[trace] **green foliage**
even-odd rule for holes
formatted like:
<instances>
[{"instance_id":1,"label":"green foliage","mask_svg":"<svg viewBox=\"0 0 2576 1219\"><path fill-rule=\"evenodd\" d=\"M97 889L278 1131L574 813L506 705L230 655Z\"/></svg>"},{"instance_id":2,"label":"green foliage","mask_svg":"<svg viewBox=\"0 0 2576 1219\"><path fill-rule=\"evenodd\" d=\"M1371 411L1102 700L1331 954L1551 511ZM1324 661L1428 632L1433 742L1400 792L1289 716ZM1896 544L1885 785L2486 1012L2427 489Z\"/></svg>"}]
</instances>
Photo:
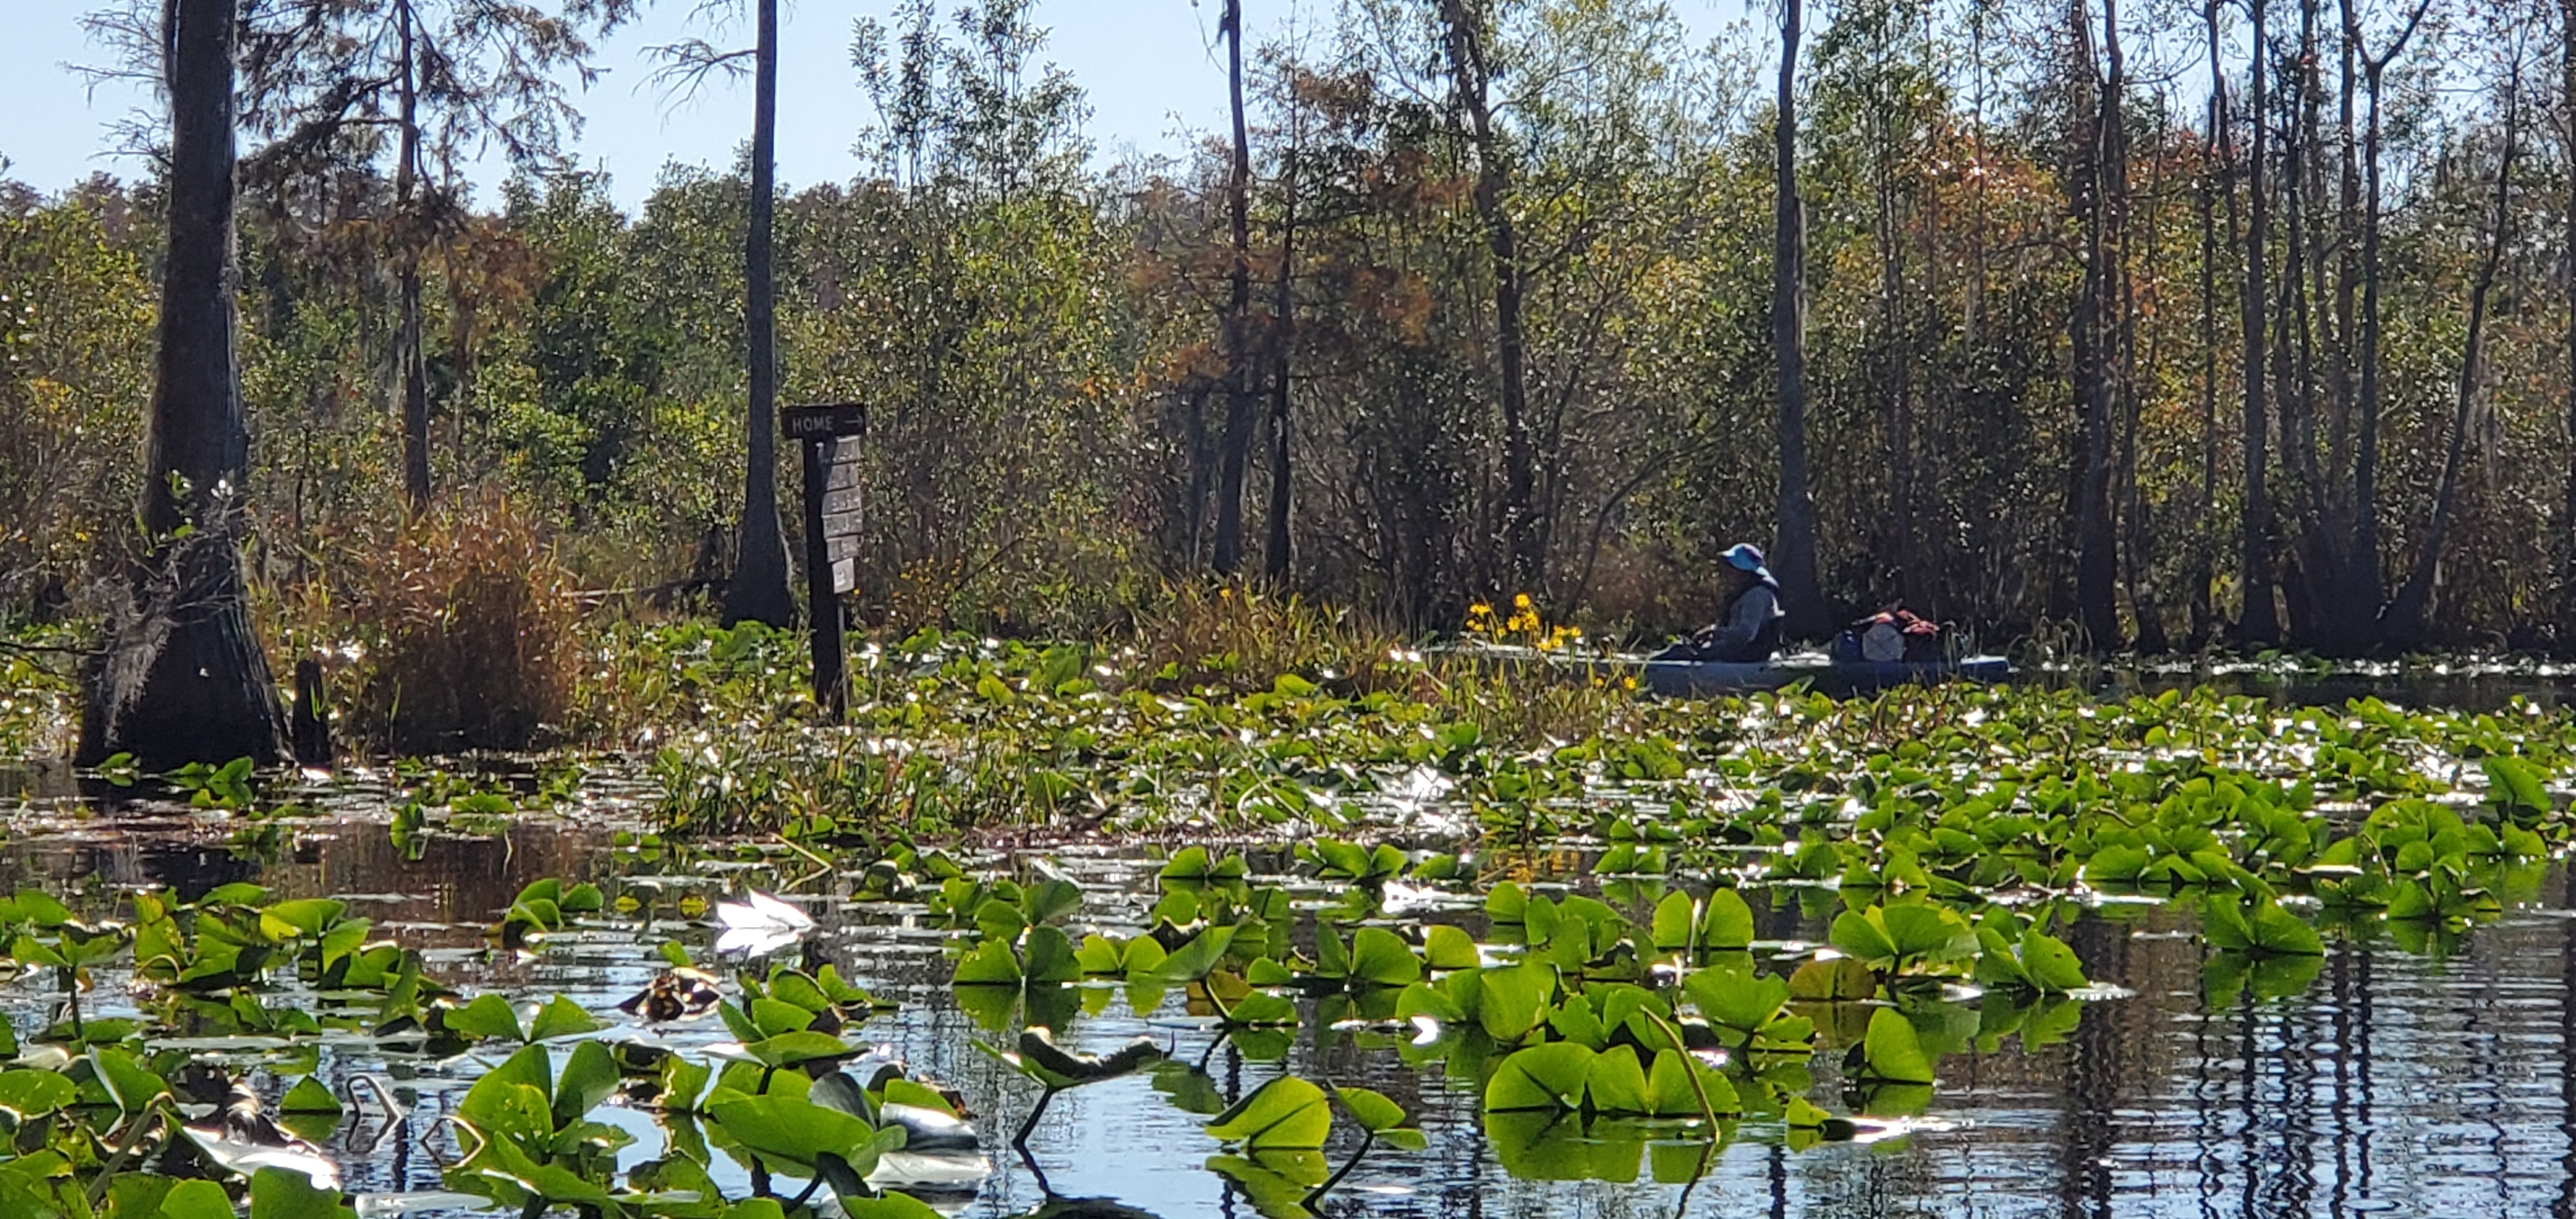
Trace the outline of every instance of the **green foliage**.
<instances>
[{"instance_id":1,"label":"green foliage","mask_svg":"<svg viewBox=\"0 0 2576 1219\"><path fill-rule=\"evenodd\" d=\"M1256 1089L1207 1124L1207 1133L1223 1142L1240 1143L1250 1150L1320 1148L1331 1125L1331 1111L1327 1094L1314 1083L1292 1076L1272 1080ZM1372 1110L1380 1117L1383 1110Z\"/></svg>"},{"instance_id":2,"label":"green foliage","mask_svg":"<svg viewBox=\"0 0 2576 1219\"><path fill-rule=\"evenodd\" d=\"M1899 905L1846 911L1835 919L1831 932L1834 946L1867 965L1891 973L1912 973L1938 969L1975 954L1979 946L1973 928L1954 911L1937 906Z\"/></svg>"},{"instance_id":3,"label":"green foliage","mask_svg":"<svg viewBox=\"0 0 2576 1219\"><path fill-rule=\"evenodd\" d=\"M140 404L149 398L157 309L149 229L134 224L122 190L72 191L49 203L0 203L0 519L10 523L0 530L0 628L13 635L31 607L58 604L115 553L108 529L127 515L139 489L133 456L142 445ZM0 647L0 698L39 696L63 674ZM8 728L30 708L0 707L0 753L25 757L52 743L58 720L36 733Z\"/></svg>"}]
</instances>

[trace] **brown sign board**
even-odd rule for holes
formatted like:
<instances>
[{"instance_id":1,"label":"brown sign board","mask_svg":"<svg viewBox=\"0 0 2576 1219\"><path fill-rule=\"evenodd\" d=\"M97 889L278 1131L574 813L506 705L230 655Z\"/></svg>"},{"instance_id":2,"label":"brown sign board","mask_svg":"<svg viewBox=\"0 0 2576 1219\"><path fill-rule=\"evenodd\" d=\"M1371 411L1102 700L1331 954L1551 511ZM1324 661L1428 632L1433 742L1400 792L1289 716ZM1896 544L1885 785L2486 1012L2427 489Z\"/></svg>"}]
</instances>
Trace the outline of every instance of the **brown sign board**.
<instances>
[{"instance_id":1,"label":"brown sign board","mask_svg":"<svg viewBox=\"0 0 2576 1219\"><path fill-rule=\"evenodd\" d=\"M802 442L806 564L816 702L835 723L844 718L848 698L841 597L856 590L860 496L860 467L866 411L860 404L844 403L787 407L780 412L781 430L789 440Z\"/></svg>"},{"instance_id":2,"label":"brown sign board","mask_svg":"<svg viewBox=\"0 0 2576 1219\"><path fill-rule=\"evenodd\" d=\"M858 436L864 432L866 415L864 406L852 403L787 407L781 411L781 429L788 439L809 441Z\"/></svg>"}]
</instances>

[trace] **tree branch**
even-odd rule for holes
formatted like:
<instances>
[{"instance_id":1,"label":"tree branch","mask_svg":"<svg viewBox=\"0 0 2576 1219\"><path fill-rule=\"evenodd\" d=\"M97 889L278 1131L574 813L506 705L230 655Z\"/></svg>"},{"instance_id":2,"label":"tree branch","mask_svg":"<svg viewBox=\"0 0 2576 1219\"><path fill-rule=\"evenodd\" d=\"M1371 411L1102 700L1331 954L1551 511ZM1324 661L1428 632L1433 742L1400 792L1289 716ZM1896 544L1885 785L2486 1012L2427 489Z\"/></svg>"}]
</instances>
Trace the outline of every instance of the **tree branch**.
<instances>
[{"instance_id":1,"label":"tree branch","mask_svg":"<svg viewBox=\"0 0 2576 1219\"><path fill-rule=\"evenodd\" d=\"M693 100L710 78L720 73L731 80L747 76L756 48L720 50L703 39L691 38L648 48L649 55L664 62L647 77L647 82L661 90L666 104L684 104Z\"/></svg>"}]
</instances>

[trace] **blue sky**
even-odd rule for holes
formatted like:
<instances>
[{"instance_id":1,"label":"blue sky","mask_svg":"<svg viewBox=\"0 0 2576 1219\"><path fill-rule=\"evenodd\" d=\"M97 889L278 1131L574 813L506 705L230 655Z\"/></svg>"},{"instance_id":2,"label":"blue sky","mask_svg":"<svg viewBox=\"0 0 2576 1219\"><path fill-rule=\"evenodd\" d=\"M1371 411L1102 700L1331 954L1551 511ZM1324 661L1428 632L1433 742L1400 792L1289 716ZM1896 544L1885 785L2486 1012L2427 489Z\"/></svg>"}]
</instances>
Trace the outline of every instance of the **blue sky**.
<instances>
[{"instance_id":1,"label":"blue sky","mask_svg":"<svg viewBox=\"0 0 2576 1219\"><path fill-rule=\"evenodd\" d=\"M1094 113L1087 132L1100 152L1180 153L1199 135L1222 129L1225 83L1221 59L1212 51L1217 0L1042 0L1038 18L1052 33L1046 56L1067 69L1086 90ZM136 164L101 154L112 142L108 127L143 101L140 90L115 84L95 91L63 65L102 62L105 51L89 43L78 19L100 0L6 0L12 15L0 56L0 156L10 162L5 175L53 191L100 170L131 178ZM657 0L641 19L598 45L597 61L606 74L578 103L589 119L576 145L586 165L609 171L615 196L630 206L647 193L664 162L727 166L749 126L748 87L718 84L676 109L647 84L646 48L690 35L694 0ZM787 0L782 10L780 173L789 185L848 179L858 167L850 147L868 112L847 57L852 25L862 15L885 19L889 0ZM1333 0L1248 0L1254 42L1331 13ZM1736 12L1738 0L1675 0L1675 11L1701 36L1716 32L1719 3ZM709 39L725 46L749 39L740 26Z\"/></svg>"}]
</instances>

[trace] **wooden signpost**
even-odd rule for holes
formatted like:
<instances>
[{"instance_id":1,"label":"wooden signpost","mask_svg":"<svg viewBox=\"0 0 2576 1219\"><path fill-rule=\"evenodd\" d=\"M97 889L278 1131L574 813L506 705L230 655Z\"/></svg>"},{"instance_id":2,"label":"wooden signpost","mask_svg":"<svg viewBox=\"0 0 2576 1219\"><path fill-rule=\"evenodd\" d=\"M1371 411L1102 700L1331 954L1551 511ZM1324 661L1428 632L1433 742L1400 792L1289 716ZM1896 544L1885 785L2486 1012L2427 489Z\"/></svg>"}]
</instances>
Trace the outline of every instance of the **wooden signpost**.
<instances>
[{"instance_id":1,"label":"wooden signpost","mask_svg":"<svg viewBox=\"0 0 2576 1219\"><path fill-rule=\"evenodd\" d=\"M781 429L788 439L803 442L806 561L816 702L836 724L846 716L847 692L842 596L856 589L856 562L861 515L860 454L866 419L865 407L855 403L788 407L781 411Z\"/></svg>"}]
</instances>

